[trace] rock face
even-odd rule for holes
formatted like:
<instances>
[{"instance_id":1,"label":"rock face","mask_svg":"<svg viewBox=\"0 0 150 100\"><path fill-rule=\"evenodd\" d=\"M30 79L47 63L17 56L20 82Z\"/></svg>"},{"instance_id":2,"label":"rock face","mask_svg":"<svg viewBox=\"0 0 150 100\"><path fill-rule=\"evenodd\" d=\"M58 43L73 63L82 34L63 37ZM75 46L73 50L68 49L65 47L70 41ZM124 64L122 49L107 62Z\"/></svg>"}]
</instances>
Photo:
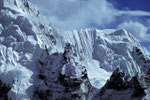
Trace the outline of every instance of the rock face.
<instances>
[{"instance_id":1,"label":"rock face","mask_svg":"<svg viewBox=\"0 0 150 100\"><path fill-rule=\"evenodd\" d=\"M122 72L118 67L113 73L109 80L108 80L104 86L96 96L95 99L104 100L109 100L107 99L114 100L121 100L119 99L128 100L149 100L149 95L150 89L149 84L150 86L150 77L148 75L142 74L136 74L135 76L131 77L127 75L124 74L124 72Z\"/></svg>"},{"instance_id":2,"label":"rock face","mask_svg":"<svg viewBox=\"0 0 150 100\"><path fill-rule=\"evenodd\" d=\"M144 52L144 51L140 45L132 35L126 31L122 29L110 34L105 34L103 31L95 29L84 29L79 30L65 31L58 29L52 28L47 21L45 17L41 15L39 11L29 2L26 0L0 0L0 81L0 91L4 91L0 95L0 99L9 100L98 100L96 99L108 100L107 96L116 93L117 97L126 96L138 98L149 98L148 85L149 80L148 75L144 75L144 73L149 73L150 59ZM137 73L143 75L146 89L141 84L142 78L134 78ZM121 71L115 68L119 67L124 72L119 72ZM124 76L128 75L132 78L130 79ZM112 95L111 100L116 100ZM137 93L136 89L141 91ZM109 92L110 90L116 92ZM124 100L129 100L125 98L124 98Z\"/></svg>"},{"instance_id":3,"label":"rock face","mask_svg":"<svg viewBox=\"0 0 150 100\"><path fill-rule=\"evenodd\" d=\"M34 95L32 99L35 100L67 100L65 99L72 100L86 100L88 96L88 93L91 87L89 80L87 76L87 72L85 66L80 65L77 61L75 64L75 65L70 62L72 54L74 54L72 50L72 46L70 44L66 44L65 48L64 53L55 53L50 55L45 51L42 56L41 54L41 58L38 62L37 65L39 68L39 73L37 76L36 82L37 80L38 82L39 83L35 83L34 86Z\"/></svg>"},{"instance_id":4,"label":"rock face","mask_svg":"<svg viewBox=\"0 0 150 100\"><path fill-rule=\"evenodd\" d=\"M8 100L8 96L7 95L11 88L12 87L8 86L0 81L0 100Z\"/></svg>"}]
</instances>

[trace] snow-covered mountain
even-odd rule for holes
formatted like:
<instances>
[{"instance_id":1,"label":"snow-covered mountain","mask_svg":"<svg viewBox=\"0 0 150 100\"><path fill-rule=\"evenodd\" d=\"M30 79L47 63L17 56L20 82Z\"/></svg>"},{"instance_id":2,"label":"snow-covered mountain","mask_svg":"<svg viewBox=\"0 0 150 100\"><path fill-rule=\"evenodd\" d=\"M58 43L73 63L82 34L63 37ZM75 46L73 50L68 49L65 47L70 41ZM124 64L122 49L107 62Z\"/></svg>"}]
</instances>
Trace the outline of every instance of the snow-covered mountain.
<instances>
[{"instance_id":1,"label":"snow-covered mountain","mask_svg":"<svg viewBox=\"0 0 150 100\"><path fill-rule=\"evenodd\" d=\"M83 29L79 30L65 31L51 27L45 17L41 15L39 11L29 2L26 0L0 0L0 100L116 100L120 100L120 98L126 100L132 99L137 100L145 99L149 100L149 72L150 60L149 56L145 53L141 46L138 42L131 34L126 31L122 29L117 31L110 34L107 34L100 30L94 29ZM142 95L134 96L135 91L142 91ZM125 80L127 75L131 77L127 80ZM113 84L120 88L119 89L111 85ZM145 77L143 81L141 77ZM136 79L136 82L132 81ZM137 83L139 84L137 89ZM126 95L129 98L125 98ZM145 85L140 85L143 83Z\"/></svg>"}]
</instances>

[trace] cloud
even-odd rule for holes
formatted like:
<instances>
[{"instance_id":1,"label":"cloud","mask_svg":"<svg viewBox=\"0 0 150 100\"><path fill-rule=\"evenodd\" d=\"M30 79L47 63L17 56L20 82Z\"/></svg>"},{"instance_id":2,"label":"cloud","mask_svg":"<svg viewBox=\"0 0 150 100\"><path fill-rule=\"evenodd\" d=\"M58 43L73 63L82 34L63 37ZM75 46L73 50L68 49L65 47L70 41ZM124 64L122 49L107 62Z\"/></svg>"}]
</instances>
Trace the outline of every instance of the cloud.
<instances>
[{"instance_id":1,"label":"cloud","mask_svg":"<svg viewBox=\"0 0 150 100\"><path fill-rule=\"evenodd\" d=\"M118 28L122 28L127 30L129 32L133 34L136 38L142 42L150 42L150 34L146 33L148 32L148 28L142 24L138 22L128 21L126 21L118 25Z\"/></svg>"},{"instance_id":2,"label":"cloud","mask_svg":"<svg viewBox=\"0 0 150 100\"><path fill-rule=\"evenodd\" d=\"M127 10L129 11L125 10L126 11L116 9L111 3L106 0L43 0L29 0L38 6L42 12L43 13L47 16L52 26L65 29L76 29L87 28L95 26L99 27L104 28L108 25L110 25L115 22L118 16L123 16L121 15L130 16L150 16L150 13L148 12L136 10L135 11Z\"/></svg>"},{"instance_id":3,"label":"cloud","mask_svg":"<svg viewBox=\"0 0 150 100\"><path fill-rule=\"evenodd\" d=\"M114 21L114 15L113 13L115 10L112 5L105 0L45 0L43 3L43 0L40 0L37 2L39 6L40 5L42 4L41 9L44 13L48 15L49 20L51 23L53 25L58 27L67 29L70 28L72 29L77 28L77 29L91 27L91 23L93 26L94 24L98 26L104 26L108 24L109 24Z\"/></svg>"},{"instance_id":4,"label":"cloud","mask_svg":"<svg viewBox=\"0 0 150 100\"><path fill-rule=\"evenodd\" d=\"M147 47L143 47L143 49L146 54L150 56L150 47L148 45Z\"/></svg>"},{"instance_id":5,"label":"cloud","mask_svg":"<svg viewBox=\"0 0 150 100\"><path fill-rule=\"evenodd\" d=\"M150 16L150 12L143 11L139 10L132 10L134 11L129 10L127 11L118 11L118 14L116 15L123 15L136 16Z\"/></svg>"},{"instance_id":6,"label":"cloud","mask_svg":"<svg viewBox=\"0 0 150 100\"><path fill-rule=\"evenodd\" d=\"M53 27L70 30L75 29L87 28L96 27L100 27L101 29L108 28L123 28L130 32L131 33L139 40L142 42L146 42L150 43L150 35L147 33L150 33L150 26L149 28L146 26L138 22L140 16L140 18L147 16L145 17L150 16L150 12L143 11L139 10L134 10L134 11L129 9L127 10L120 10L116 8L112 5L113 4L107 1L109 0L28 0L30 1L35 4L36 4L39 9L43 14L47 16L49 22L50 22ZM145 22L150 24L150 20L148 20ZM107 32L112 32L109 30L104 30ZM135 20L133 21L126 21L129 20ZM148 46L144 46L147 47L148 49ZM149 49L147 50L150 50L150 46Z\"/></svg>"}]
</instances>

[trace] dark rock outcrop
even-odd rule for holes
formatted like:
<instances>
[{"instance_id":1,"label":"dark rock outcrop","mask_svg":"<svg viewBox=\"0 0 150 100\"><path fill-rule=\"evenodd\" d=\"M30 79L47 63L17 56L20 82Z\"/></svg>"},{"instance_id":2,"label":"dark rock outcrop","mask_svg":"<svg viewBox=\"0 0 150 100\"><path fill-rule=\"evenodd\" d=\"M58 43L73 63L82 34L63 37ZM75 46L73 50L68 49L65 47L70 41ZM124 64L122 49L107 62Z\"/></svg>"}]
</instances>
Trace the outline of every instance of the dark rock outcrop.
<instances>
[{"instance_id":1,"label":"dark rock outcrop","mask_svg":"<svg viewBox=\"0 0 150 100\"><path fill-rule=\"evenodd\" d=\"M100 98L100 100L104 100L110 96L108 96L107 91L109 91L110 92L111 90L111 95L118 97L117 96L120 98L122 95L126 95L130 97L128 98L127 98L123 100L128 100L129 98L131 99L135 99L137 98L141 100L147 95L145 91L148 90L149 90L150 81L146 81L149 80L150 80L150 77L144 74L138 74L138 73L134 76L132 77L124 74L124 72L122 72L118 67L113 73L109 80L108 80L104 86L101 90L99 94ZM126 93L129 93L127 94L122 94L127 92L124 91L130 91ZM117 94L121 93L120 94L120 95ZM106 97L107 95L108 97ZM111 98L113 98L112 96Z\"/></svg>"}]
</instances>

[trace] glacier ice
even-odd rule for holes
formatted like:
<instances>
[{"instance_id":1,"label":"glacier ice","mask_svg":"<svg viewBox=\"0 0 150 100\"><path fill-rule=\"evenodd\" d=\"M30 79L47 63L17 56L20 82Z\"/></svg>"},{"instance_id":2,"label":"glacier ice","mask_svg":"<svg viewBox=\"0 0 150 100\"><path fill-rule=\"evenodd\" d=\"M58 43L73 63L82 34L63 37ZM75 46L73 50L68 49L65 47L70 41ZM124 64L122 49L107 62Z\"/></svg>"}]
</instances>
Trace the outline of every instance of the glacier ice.
<instances>
[{"instance_id":1,"label":"glacier ice","mask_svg":"<svg viewBox=\"0 0 150 100\"><path fill-rule=\"evenodd\" d=\"M150 64L150 60L146 53L136 39L129 33L125 30L121 29L109 34L97 29L86 29L67 31L56 29L50 26L47 21L31 3L26 0L0 0L0 80L11 88L7 95L9 99L14 100L59 100L65 99L72 100L92 100L93 98L110 77L113 71L118 67L122 70L127 74L133 76L137 73L144 73L148 71Z\"/></svg>"}]
</instances>

